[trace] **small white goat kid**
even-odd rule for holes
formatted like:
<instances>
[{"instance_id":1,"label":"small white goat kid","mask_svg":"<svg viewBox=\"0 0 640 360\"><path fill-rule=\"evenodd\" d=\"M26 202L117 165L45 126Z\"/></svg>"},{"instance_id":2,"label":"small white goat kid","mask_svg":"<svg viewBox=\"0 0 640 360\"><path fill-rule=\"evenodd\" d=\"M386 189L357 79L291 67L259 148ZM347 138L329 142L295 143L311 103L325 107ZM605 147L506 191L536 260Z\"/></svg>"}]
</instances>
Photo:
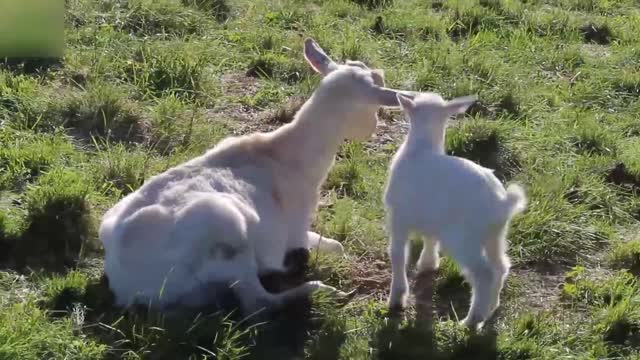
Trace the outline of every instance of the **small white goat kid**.
<instances>
[{"instance_id":1,"label":"small white goat kid","mask_svg":"<svg viewBox=\"0 0 640 360\"><path fill-rule=\"evenodd\" d=\"M216 301L216 285L230 286L240 302L242 312L247 316L263 308L272 308L295 298L306 296L318 289L338 291L316 280L277 294L269 293L260 282L259 275L287 270L283 263L287 250L317 248L342 253L341 243L308 231L318 200L319 188L326 178L340 144L346 139L366 139L376 130L376 112L382 106L398 106L396 91L384 88L383 71L370 69L358 61L340 65L331 60L313 40L307 39L304 44L304 54L307 61L323 78L317 89L296 115L293 121L272 132L227 138L201 156L179 165L149 179L141 188L125 197L104 215L99 232L105 251L105 271L118 306L140 303L163 308L170 305L199 306Z\"/></svg>"},{"instance_id":2,"label":"small white goat kid","mask_svg":"<svg viewBox=\"0 0 640 360\"><path fill-rule=\"evenodd\" d=\"M399 93L398 98L404 113L410 124L409 133L392 160L384 197L388 230L390 235L390 255L393 274L389 299L390 309L400 310L406 306L408 284L406 271L407 241L411 231L423 236L423 248L417 264L417 271L436 270L439 265L438 249L440 245L459 263L472 287L471 307L463 323L472 328L481 327L499 305L499 296L510 267L510 262L506 252L506 237L511 217L525 209L527 200L522 188L514 183L505 189L490 169L485 168L466 159L446 155L444 144L447 120L453 115L464 112L477 99L473 96L457 98L447 102L436 93L421 93L412 98Z\"/></svg>"}]
</instances>

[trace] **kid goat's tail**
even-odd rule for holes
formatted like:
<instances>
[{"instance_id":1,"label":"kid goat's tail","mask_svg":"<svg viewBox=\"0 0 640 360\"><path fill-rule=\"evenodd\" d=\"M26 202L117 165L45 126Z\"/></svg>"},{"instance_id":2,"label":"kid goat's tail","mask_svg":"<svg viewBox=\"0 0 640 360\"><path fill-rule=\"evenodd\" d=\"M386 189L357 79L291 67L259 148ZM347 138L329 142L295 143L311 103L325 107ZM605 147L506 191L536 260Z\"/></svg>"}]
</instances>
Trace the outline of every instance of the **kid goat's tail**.
<instances>
[{"instance_id":1,"label":"kid goat's tail","mask_svg":"<svg viewBox=\"0 0 640 360\"><path fill-rule=\"evenodd\" d=\"M520 185L516 184L509 184L506 190L507 194L505 201L506 210L509 216L510 217L517 214L522 212L526 209L527 203L527 198L526 194L524 190Z\"/></svg>"}]
</instances>

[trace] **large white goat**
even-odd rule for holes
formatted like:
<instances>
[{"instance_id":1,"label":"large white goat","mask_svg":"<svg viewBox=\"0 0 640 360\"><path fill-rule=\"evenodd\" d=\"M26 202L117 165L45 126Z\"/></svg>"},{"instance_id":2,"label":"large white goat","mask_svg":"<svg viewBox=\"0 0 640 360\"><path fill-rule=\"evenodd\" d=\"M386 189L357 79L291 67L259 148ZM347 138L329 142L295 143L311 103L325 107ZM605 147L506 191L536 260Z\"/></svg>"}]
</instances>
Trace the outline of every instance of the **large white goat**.
<instances>
[{"instance_id":1,"label":"large white goat","mask_svg":"<svg viewBox=\"0 0 640 360\"><path fill-rule=\"evenodd\" d=\"M290 123L274 131L227 138L205 154L150 178L141 188L125 197L104 215L99 232L105 251L105 271L118 305L139 303L165 307L169 305L198 306L215 301L218 285L230 286L238 299L243 313L249 315L263 308L273 308L295 298L308 295L318 289L337 290L318 281L305 283L298 287L276 294L269 293L258 280L261 274L286 271L283 261L287 250L318 248L342 253L341 243L308 231L318 200L319 189L332 165L339 146L346 139L366 139L375 131L377 120L376 112L382 106L398 106L396 91L384 88L383 71L370 69L360 62L334 63L312 39L306 39L304 45L304 54L307 61L323 78L319 86Z\"/></svg>"},{"instance_id":2,"label":"large white goat","mask_svg":"<svg viewBox=\"0 0 640 360\"><path fill-rule=\"evenodd\" d=\"M445 155L445 134L447 120L453 115L464 112L475 100L475 96L463 97L447 101L436 93L421 93L412 98L399 93L398 98L406 118L410 121L410 130L404 142L392 159L389 176L384 196L388 230L391 238L389 248L393 274L389 299L390 308L396 310L405 308L408 289L406 266L408 237L412 231L423 236L423 248L417 264L418 271L435 270L439 267L439 245L459 263L472 287L472 297L470 309L463 323L472 328L481 327L499 305L499 296L510 267L510 262L506 252L506 237L511 217L525 209L527 200L524 191L519 185L511 184L506 190L490 169L485 168L466 159Z\"/></svg>"}]
</instances>

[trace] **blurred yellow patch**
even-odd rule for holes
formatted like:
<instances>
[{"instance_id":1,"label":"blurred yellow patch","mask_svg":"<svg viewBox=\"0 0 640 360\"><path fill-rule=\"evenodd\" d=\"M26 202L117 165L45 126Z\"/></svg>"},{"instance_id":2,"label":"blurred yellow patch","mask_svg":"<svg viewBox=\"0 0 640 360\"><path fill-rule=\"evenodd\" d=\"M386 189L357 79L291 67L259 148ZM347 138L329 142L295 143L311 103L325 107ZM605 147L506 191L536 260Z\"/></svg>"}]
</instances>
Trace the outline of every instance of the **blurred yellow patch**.
<instances>
[{"instance_id":1,"label":"blurred yellow patch","mask_svg":"<svg viewBox=\"0 0 640 360\"><path fill-rule=\"evenodd\" d=\"M64 46L64 0L0 0L0 58L9 57L62 57Z\"/></svg>"}]
</instances>

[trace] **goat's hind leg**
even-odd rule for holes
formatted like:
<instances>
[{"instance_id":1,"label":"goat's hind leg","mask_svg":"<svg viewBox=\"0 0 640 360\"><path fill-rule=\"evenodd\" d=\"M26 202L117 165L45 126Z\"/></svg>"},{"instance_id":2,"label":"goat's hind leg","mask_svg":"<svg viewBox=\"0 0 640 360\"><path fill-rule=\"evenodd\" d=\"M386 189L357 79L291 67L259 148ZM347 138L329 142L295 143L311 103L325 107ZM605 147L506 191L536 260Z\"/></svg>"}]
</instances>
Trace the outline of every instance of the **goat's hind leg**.
<instances>
[{"instance_id":1,"label":"goat's hind leg","mask_svg":"<svg viewBox=\"0 0 640 360\"><path fill-rule=\"evenodd\" d=\"M439 265L439 244L437 240L424 236L423 247L419 259L417 263L417 268L419 272L426 271L434 271L438 269Z\"/></svg>"},{"instance_id":2,"label":"goat's hind leg","mask_svg":"<svg viewBox=\"0 0 640 360\"><path fill-rule=\"evenodd\" d=\"M500 306L500 295L511 266L510 260L506 252L507 242L506 237L508 226L506 223L504 226L496 231L490 231L490 235L486 238L485 249L485 253L493 268L495 273L494 284L492 284L492 299L490 309L491 314Z\"/></svg>"},{"instance_id":3,"label":"goat's hind leg","mask_svg":"<svg viewBox=\"0 0 640 360\"><path fill-rule=\"evenodd\" d=\"M482 326L484 321L488 318L491 313L493 300L494 288L497 283L497 276L491 263L483 252L483 244L471 232L463 231L457 231L447 234L447 239L441 240L450 252L452 256L459 264L463 270L465 276L470 283L472 289L471 304L467 315L461 322L466 326L470 328L475 329Z\"/></svg>"}]
</instances>

